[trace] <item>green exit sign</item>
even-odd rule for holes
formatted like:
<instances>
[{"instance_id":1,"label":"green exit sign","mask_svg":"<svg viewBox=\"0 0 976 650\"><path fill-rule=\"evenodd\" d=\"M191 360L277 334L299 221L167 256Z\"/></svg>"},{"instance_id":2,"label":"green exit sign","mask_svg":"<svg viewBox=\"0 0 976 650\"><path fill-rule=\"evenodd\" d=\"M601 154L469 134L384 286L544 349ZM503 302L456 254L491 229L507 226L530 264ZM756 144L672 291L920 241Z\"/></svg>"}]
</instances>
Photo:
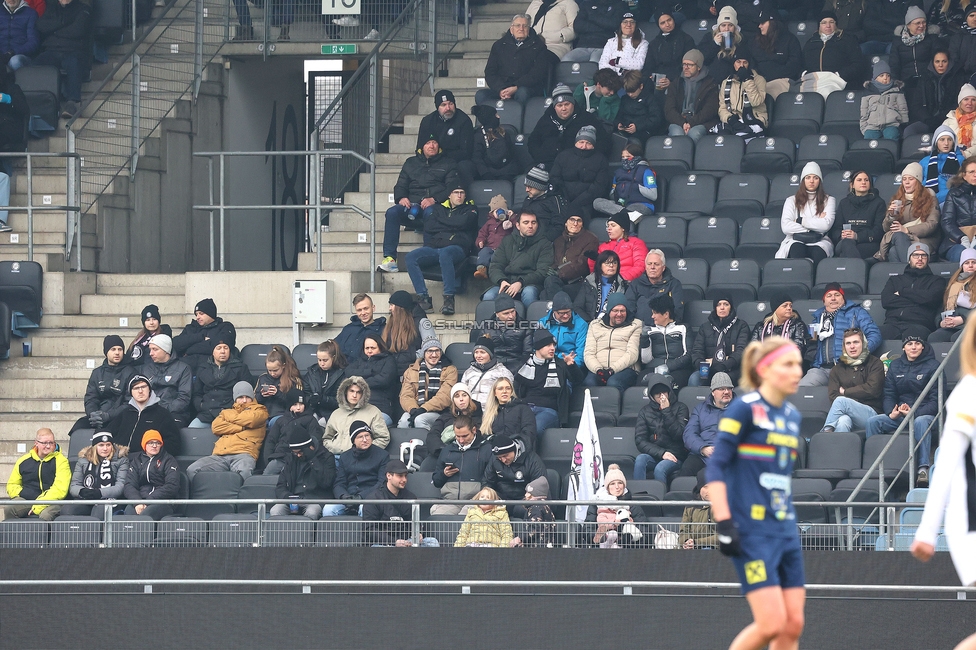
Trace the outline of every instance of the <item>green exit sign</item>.
<instances>
[{"instance_id":1,"label":"green exit sign","mask_svg":"<svg viewBox=\"0 0 976 650\"><path fill-rule=\"evenodd\" d=\"M358 49L358 45L353 43L342 43L338 44L321 45L321 51L323 55L334 55L357 54Z\"/></svg>"}]
</instances>

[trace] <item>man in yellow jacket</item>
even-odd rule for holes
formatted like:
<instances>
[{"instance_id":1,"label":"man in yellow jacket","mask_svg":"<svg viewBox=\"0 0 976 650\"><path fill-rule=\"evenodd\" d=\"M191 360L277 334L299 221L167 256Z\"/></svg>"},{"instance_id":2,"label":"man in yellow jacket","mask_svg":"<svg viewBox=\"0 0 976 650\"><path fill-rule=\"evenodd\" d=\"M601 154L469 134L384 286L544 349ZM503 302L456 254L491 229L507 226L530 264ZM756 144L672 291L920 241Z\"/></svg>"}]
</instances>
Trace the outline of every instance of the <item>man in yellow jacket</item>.
<instances>
[{"instance_id":1,"label":"man in yellow jacket","mask_svg":"<svg viewBox=\"0 0 976 650\"><path fill-rule=\"evenodd\" d=\"M193 462L186 470L187 477L191 484L196 473L201 472L233 471L239 473L244 480L251 476L266 435L266 423L269 415L265 406L255 401L253 388L247 381L239 381L233 388L234 403L232 407L221 411L211 424L212 433L217 437L212 455L201 458Z\"/></svg>"},{"instance_id":2,"label":"man in yellow jacket","mask_svg":"<svg viewBox=\"0 0 976 650\"><path fill-rule=\"evenodd\" d=\"M7 494L10 499L32 501L57 501L67 498L71 476L71 470L67 458L59 451L53 431L48 428L40 428L36 434L34 447L26 454L17 460L7 484ZM60 512L62 506L26 505L17 505L4 507L5 518L23 518L33 515L47 521L53 520Z\"/></svg>"}]
</instances>

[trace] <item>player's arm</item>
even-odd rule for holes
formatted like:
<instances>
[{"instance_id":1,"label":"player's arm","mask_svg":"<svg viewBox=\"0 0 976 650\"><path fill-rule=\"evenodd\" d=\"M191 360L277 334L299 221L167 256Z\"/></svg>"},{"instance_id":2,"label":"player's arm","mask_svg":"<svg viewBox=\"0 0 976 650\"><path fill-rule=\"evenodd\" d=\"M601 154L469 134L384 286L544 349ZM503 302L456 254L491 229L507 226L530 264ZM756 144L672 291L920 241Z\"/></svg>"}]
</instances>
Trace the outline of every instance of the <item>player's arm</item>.
<instances>
[{"instance_id":1,"label":"player's arm","mask_svg":"<svg viewBox=\"0 0 976 650\"><path fill-rule=\"evenodd\" d=\"M749 406L737 400L729 407L719 423L719 432L713 453L706 467L706 478L709 488L709 496L721 550L725 555L735 556L741 553L737 528L732 520L725 477L726 470L737 454L741 436L751 422L751 414Z\"/></svg>"}]
</instances>

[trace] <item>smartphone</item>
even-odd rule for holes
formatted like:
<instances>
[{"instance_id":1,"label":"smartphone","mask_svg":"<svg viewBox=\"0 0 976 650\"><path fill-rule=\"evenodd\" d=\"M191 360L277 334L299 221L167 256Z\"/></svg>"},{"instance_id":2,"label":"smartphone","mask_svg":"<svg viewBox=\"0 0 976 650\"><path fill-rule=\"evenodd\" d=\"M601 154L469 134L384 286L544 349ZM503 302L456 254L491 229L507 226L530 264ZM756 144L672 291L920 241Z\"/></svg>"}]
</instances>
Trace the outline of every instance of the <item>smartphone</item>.
<instances>
[{"instance_id":1,"label":"smartphone","mask_svg":"<svg viewBox=\"0 0 976 650\"><path fill-rule=\"evenodd\" d=\"M451 462L445 462L445 466L448 468L453 468L456 466Z\"/></svg>"},{"instance_id":2,"label":"smartphone","mask_svg":"<svg viewBox=\"0 0 976 650\"><path fill-rule=\"evenodd\" d=\"M852 228L851 224L844 224L843 226L843 230L847 231L852 230Z\"/></svg>"}]
</instances>

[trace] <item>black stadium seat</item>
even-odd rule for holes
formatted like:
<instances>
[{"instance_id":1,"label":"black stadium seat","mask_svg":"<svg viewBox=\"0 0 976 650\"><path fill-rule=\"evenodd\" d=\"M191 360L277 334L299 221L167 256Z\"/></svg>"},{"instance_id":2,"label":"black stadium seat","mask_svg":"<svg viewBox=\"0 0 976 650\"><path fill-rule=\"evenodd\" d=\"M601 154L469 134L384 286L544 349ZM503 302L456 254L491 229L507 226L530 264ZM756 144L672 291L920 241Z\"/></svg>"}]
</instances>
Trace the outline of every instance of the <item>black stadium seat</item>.
<instances>
[{"instance_id":1,"label":"black stadium seat","mask_svg":"<svg viewBox=\"0 0 976 650\"><path fill-rule=\"evenodd\" d=\"M747 301L745 302L736 304L736 315L743 320L752 328L764 319L771 310L769 303L764 301Z\"/></svg>"},{"instance_id":2,"label":"black stadium seat","mask_svg":"<svg viewBox=\"0 0 976 650\"><path fill-rule=\"evenodd\" d=\"M905 269L906 265L901 263L893 262L879 262L872 265L869 274L868 280L867 293L877 295L881 294L890 277L900 275Z\"/></svg>"},{"instance_id":3,"label":"black stadium seat","mask_svg":"<svg viewBox=\"0 0 976 650\"><path fill-rule=\"evenodd\" d=\"M759 291L759 300L766 300L774 292L786 291L794 300L805 299L810 296L810 291L814 283L814 268L812 262L807 259L772 259L764 265L762 284Z\"/></svg>"},{"instance_id":4,"label":"black stadium seat","mask_svg":"<svg viewBox=\"0 0 976 650\"><path fill-rule=\"evenodd\" d=\"M604 217L593 217L588 225L588 230L594 234L601 243L609 241L609 235L606 230L608 220Z\"/></svg>"},{"instance_id":5,"label":"black stadium seat","mask_svg":"<svg viewBox=\"0 0 976 650\"><path fill-rule=\"evenodd\" d=\"M916 134L904 138L901 143L900 150L900 156L897 162L898 169L899 171L912 162L918 162L923 158L930 154L930 150L934 143L931 140L932 135L928 133Z\"/></svg>"},{"instance_id":6,"label":"black stadium seat","mask_svg":"<svg viewBox=\"0 0 976 650\"><path fill-rule=\"evenodd\" d=\"M858 300L863 308L868 312L874 322L880 326L885 321L885 310L882 304L880 295L862 295Z\"/></svg>"},{"instance_id":7,"label":"black stadium seat","mask_svg":"<svg viewBox=\"0 0 976 650\"><path fill-rule=\"evenodd\" d=\"M514 179L513 186L513 203L509 208L514 210L520 209L527 196L525 184L525 174L521 174Z\"/></svg>"},{"instance_id":8,"label":"black stadium seat","mask_svg":"<svg viewBox=\"0 0 976 650\"><path fill-rule=\"evenodd\" d=\"M241 361L246 365L252 374L256 377L266 372L266 359L271 350L274 345L268 344L250 344L244 346L240 352ZM289 351L289 347L279 344L279 347L286 351Z\"/></svg>"},{"instance_id":9,"label":"black stadium seat","mask_svg":"<svg viewBox=\"0 0 976 650\"><path fill-rule=\"evenodd\" d=\"M694 162L695 143L689 136L653 136L646 141L644 157L659 176L669 178L692 169Z\"/></svg>"},{"instance_id":10,"label":"black stadium seat","mask_svg":"<svg viewBox=\"0 0 976 650\"><path fill-rule=\"evenodd\" d=\"M769 177L784 173L792 173L796 152L796 145L790 139L782 137L778 138L768 137L766 138L754 138L747 143L746 152L741 161L739 170L743 173L753 173L762 174Z\"/></svg>"},{"instance_id":11,"label":"black stadium seat","mask_svg":"<svg viewBox=\"0 0 976 650\"><path fill-rule=\"evenodd\" d=\"M493 320L495 315L494 308L494 300L483 300L476 306L475 319L478 322ZM515 308L519 319L525 318L525 305L520 301L515 301Z\"/></svg>"},{"instance_id":12,"label":"black stadium seat","mask_svg":"<svg viewBox=\"0 0 976 650\"><path fill-rule=\"evenodd\" d=\"M4 359L8 358L12 340L12 314L6 303L0 302L0 359Z\"/></svg>"},{"instance_id":13,"label":"black stadium seat","mask_svg":"<svg viewBox=\"0 0 976 650\"><path fill-rule=\"evenodd\" d=\"M511 124L517 126L522 125L523 121L523 107L520 102L513 100L498 100L494 101L487 101L486 104L494 106L502 124Z\"/></svg>"},{"instance_id":14,"label":"black stadium seat","mask_svg":"<svg viewBox=\"0 0 976 650\"><path fill-rule=\"evenodd\" d=\"M794 470L794 476L798 478L822 478L835 482L848 477L851 470L859 469L861 465L861 439L856 433L846 432L822 432L814 435L810 440L807 463L807 468Z\"/></svg>"},{"instance_id":15,"label":"black stadium seat","mask_svg":"<svg viewBox=\"0 0 976 650\"><path fill-rule=\"evenodd\" d=\"M867 282L866 261L859 258L827 258L818 263L812 295L821 295L827 284L834 282L838 282L844 287L846 296L850 299L854 299L864 293Z\"/></svg>"},{"instance_id":16,"label":"black stadium seat","mask_svg":"<svg viewBox=\"0 0 976 650\"><path fill-rule=\"evenodd\" d=\"M745 220L742 224L740 232L739 244L735 250L736 257L751 259L762 265L773 258L781 243L784 238L781 228L781 221L778 214L774 217L755 217Z\"/></svg>"},{"instance_id":17,"label":"black stadium seat","mask_svg":"<svg viewBox=\"0 0 976 650\"><path fill-rule=\"evenodd\" d=\"M713 300L695 300L685 303L684 322L690 330L697 330L699 326L707 322L709 315L713 309Z\"/></svg>"},{"instance_id":18,"label":"black stadium seat","mask_svg":"<svg viewBox=\"0 0 976 650\"><path fill-rule=\"evenodd\" d=\"M685 254L689 257L695 257L704 259L709 262L731 257L737 243L738 225L734 220L720 217L700 217L689 221L687 241L685 248Z\"/></svg>"},{"instance_id":19,"label":"black stadium seat","mask_svg":"<svg viewBox=\"0 0 976 650\"><path fill-rule=\"evenodd\" d=\"M708 173L678 174L671 178L669 184L665 215L679 215L685 218L691 218L712 213L718 186L718 178Z\"/></svg>"},{"instance_id":20,"label":"black stadium seat","mask_svg":"<svg viewBox=\"0 0 976 650\"><path fill-rule=\"evenodd\" d=\"M818 133L823 119L824 103L823 96L815 92L786 92L777 96L775 104L775 120L771 126L770 133L773 137L785 137L797 142L804 136Z\"/></svg>"},{"instance_id":21,"label":"black stadium seat","mask_svg":"<svg viewBox=\"0 0 976 650\"><path fill-rule=\"evenodd\" d=\"M880 196L886 203L890 202L896 192L901 185L901 173L900 172L893 174L882 174L876 178L874 186L878 191Z\"/></svg>"},{"instance_id":22,"label":"black stadium seat","mask_svg":"<svg viewBox=\"0 0 976 650\"><path fill-rule=\"evenodd\" d=\"M38 262L28 261L0 261L0 301L6 304L17 320L14 329L35 328L40 325L42 314L43 269ZM18 318L16 314L22 314L24 318Z\"/></svg>"},{"instance_id":23,"label":"black stadium seat","mask_svg":"<svg viewBox=\"0 0 976 650\"><path fill-rule=\"evenodd\" d=\"M526 311L526 319L530 322L538 322L547 314L551 307L551 301L543 300L537 300L530 304Z\"/></svg>"},{"instance_id":24,"label":"black stadium seat","mask_svg":"<svg viewBox=\"0 0 976 650\"><path fill-rule=\"evenodd\" d=\"M237 498L243 483L243 479L239 473L232 471L223 471L219 472L198 472L194 475L190 485L190 499L225 499L232 500ZM219 514L231 514L235 512L235 506L231 504L224 505L216 504L188 504L185 514L189 517L199 517L205 519L210 519Z\"/></svg>"},{"instance_id":25,"label":"black stadium seat","mask_svg":"<svg viewBox=\"0 0 976 650\"><path fill-rule=\"evenodd\" d=\"M588 387L596 421L598 427L610 427L616 425L616 419L620 412L620 391L614 387L602 386ZM585 390L575 390L572 395L570 405L570 424L574 426L578 425L583 408L586 392Z\"/></svg>"},{"instance_id":26,"label":"black stadium seat","mask_svg":"<svg viewBox=\"0 0 976 650\"><path fill-rule=\"evenodd\" d=\"M690 36L696 44L699 43L703 36L710 33L714 24L714 19L704 19L696 20L692 19L684 21L681 25L681 29Z\"/></svg>"},{"instance_id":27,"label":"black stadium seat","mask_svg":"<svg viewBox=\"0 0 976 650\"><path fill-rule=\"evenodd\" d=\"M684 290L684 299L687 304L690 300L703 298L705 289L708 285L708 262L702 259L690 258L680 258L676 260L668 260L667 265L673 276L681 282Z\"/></svg>"},{"instance_id":28,"label":"black stadium seat","mask_svg":"<svg viewBox=\"0 0 976 650\"><path fill-rule=\"evenodd\" d=\"M657 248L662 250L667 258L677 258L682 256L687 234L687 221L679 217L651 216L641 220L638 226L638 236L648 245L648 249Z\"/></svg>"},{"instance_id":29,"label":"black stadium seat","mask_svg":"<svg viewBox=\"0 0 976 650\"><path fill-rule=\"evenodd\" d=\"M534 129L537 124L552 102L551 98L545 97L533 97L526 102L523 113L521 125L521 134L527 137Z\"/></svg>"},{"instance_id":30,"label":"black stadium seat","mask_svg":"<svg viewBox=\"0 0 976 650\"><path fill-rule=\"evenodd\" d=\"M292 355L295 361L297 366L302 373L313 365L317 365L317 344L300 344L292 351Z\"/></svg>"},{"instance_id":31,"label":"black stadium seat","mask_svg":"<svg viewBox=\"0 0 976 650\"><path fill-rule=\"evenodd\" d=\"M515 137L514 148L516 158L521 169L527 170L534 166L534 162L528 146L529 133L521 133ZM524 176L522 176L523 189L524 191Z\"/></svg>"},{"instance_id":32,"label":"black stadium seat","mask_svg":"<svg viewBox=\"0 0 976 650\"><path fill-rule=\"evenodd\" d=\"M60 69L56 66L31 65L22 67L16 71L16 82L21 88L29 105L30 113L29 129L31 134L39 137L57 129L60 115Z\"/></svg>"},{"instance_id":33,"label":"black stadium seat","mask_svg":"<svg viewBox=\"0 0 976 650\"><path fill-rule=\"evenodd\" d=\"M850 193L850 185L852 172L845 169L826 172L823 181L824 190L830 196L835 198L835 202L838 206L840 201Z\"/></svg>"},{"instance_id":34,"label":"black stadium seat","mask_svg":"<svg viewBox=\"0 0 976 650\"><path fill-rule=\"evenodd\" d=\"M647 386L638 385L627 389L623 392L621 404L620 414L617 420L617 426L624 427L632 427L636 425L637 416L640 410L650 402L650 398L647 395Z\"/></svg>"},{"instance_id":35,"label":"black stadium seat","mask_svg":"<svg viewBox=\"0 0 976 650\"><path fill-rule=\"evenodd\" d=\"M769 200L765 210L765 214L778 220L782 215L783 206L787 198L796 194L800 186L800 178L799 173L789 173L776 175L771 179L769 193Z\"/></svg>"},{"instance_id":36,"label":"black stadium seat","mask_svg":"<svg viewBox=\"0 0 976 650\"><path fill-rule=\"evenodd\" d=\"M506 202L509 206L513 206L513 198L514 190L511 182L504 180L494 180L490 181L475 181L471 183L469 190L467 194L467 198L473 201L480 211L487 209L490 201L493 197L499 194L505 197Z\"/></svg>"},{"instance_id":37,"label":"black stadium seat","mask_svg":"<svg viewBox=\"0 0 976 650\"><path fill-rule=\"evenodd\" d=\"M734 135L706 135L695 144L694 170L736 173L740 172L741 162L745 149L745 142L741 137Z\"/></svg>"},{"instance_id":38,"label":"black stadium seat","mask_svg":"<svg viewBox=\"0 0 976 650\"><path fill-rule=\"evenodd\" d=\"M821 133L842 135L852 142L863 138L860 128L860 106L863 90L846 89L832 92L826 99L824 113L824 119L821 129Z\"/></svg>"},{"instance_id":39,"label":"black stadium seat","mask_svg":"<svg viewBox=\"0 0 976 650\"><path fill-rule=\"evenodd\" d=\"M447 346L445 353L448 359L458 370L459 378L470 365L473 359L473 351L475 344L471 343L455 342Z\"/></svg>"},{"instance_id":40,"label":"black stadium seat","mask_svg":"<svg viewBox=\"0 0 976 650\"><path fill-rule=\"evenodd\" d=\"M732 296L734 304L738 305L744 302L755 300L757 289L760 283L760 268L754 260L746 259L721 259L712 264L710 271L710 283L706 293L706 299L713 299L723 294Z\"/></svg>"},{"instance_id":41,"label":"black stadium seat","mask_svg":"<svg viewBox=\"0 0 976 650\"><path fill-rule=\"evenodd\" d=\"M805 136L800 141L797 156L797 160L794 166L795 171L802 174L803 167L809 162L814 161L818 163L823 173L842 169L842 161L847 149L847 139L842 135L814 134Z\"/></svg>"},{"instance_id":42,"label":"black stadium seat","mask_svg":"<svg viewBox=\"0 0 976 650\"><path fill-rule=\"evenodd\" d=\"M898 142L884 139L878 140L862 140L852 140L850 147L843 159L843 168L849 170L863 170L873 176L895 171L896 162L898 157Z\"/></svg>"},{"instance_id":43,"label":"black stadium seat","mask_svg":"<svg viewBox=\"0 0 976 650\"><path fill-rule=\"evenodd\" d=\"M818 23L814 20L796 22L792 21L788 23L788 31L795 36L800 42L801 48L807 40L818 33Z\"/></svg>"},{"instance_id":44,"label":"black stadium seat","mask_svg":"<svg viewBox=\"0 0 976 650\"><path fill-rule=\"evenodd\" d=\"M587 61L583 62L561 62L556 66L555 77L555 82L565 84L573 90L580 84L593 79L593 76L599 68L599 64L595 62Z\"/></svg>"},{"instance_id":45,"label":"black stadium seat","mask_svg":"<svg viewBox=\"0 0 976 650\"><path fill-rule=\"evenodd\" d=\"M763 215L768 198L769 183L766 177L760 174L740 174L736 173L727 175L720 180L716 203L713 208L713 216L733 218L737 223L742 224L746 219Z\"/></svg>"}]
</instances>

